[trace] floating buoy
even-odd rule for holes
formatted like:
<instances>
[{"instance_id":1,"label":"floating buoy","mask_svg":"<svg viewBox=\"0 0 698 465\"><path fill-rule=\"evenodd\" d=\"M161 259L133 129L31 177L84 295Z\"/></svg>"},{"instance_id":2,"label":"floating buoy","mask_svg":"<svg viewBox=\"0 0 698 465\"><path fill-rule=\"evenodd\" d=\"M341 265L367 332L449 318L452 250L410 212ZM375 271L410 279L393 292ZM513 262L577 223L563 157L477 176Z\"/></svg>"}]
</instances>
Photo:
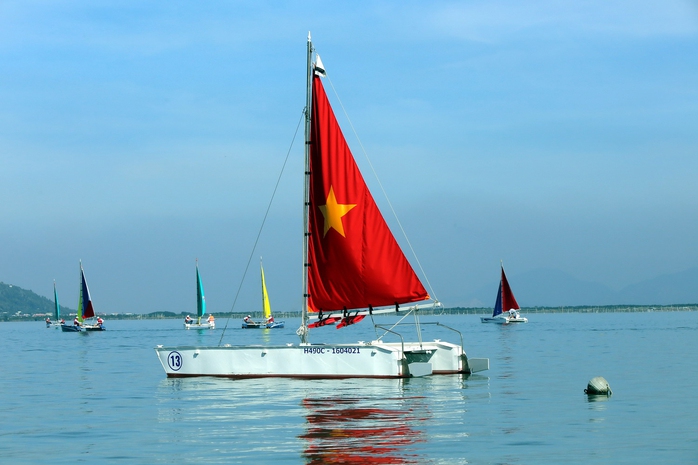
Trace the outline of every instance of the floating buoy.
<instances>
[{"instance_id":1,"label":"floating buoy","mask_svg":"<svg viewBox=\"0 0 698 465\"><path fill-rule=\"evenodd\" d=\"M584 391L585 394L590 395L605 395L610 396L612 393L610 386L605 378L601 377L594 377L588 382L588 386Z\"/></svg>"}]
</instances>

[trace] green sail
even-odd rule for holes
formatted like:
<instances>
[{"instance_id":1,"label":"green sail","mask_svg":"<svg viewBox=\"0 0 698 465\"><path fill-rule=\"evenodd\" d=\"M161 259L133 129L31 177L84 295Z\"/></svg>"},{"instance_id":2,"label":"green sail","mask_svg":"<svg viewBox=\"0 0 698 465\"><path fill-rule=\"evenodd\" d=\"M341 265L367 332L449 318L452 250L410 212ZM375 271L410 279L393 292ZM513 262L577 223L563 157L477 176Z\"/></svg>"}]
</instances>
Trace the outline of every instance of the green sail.
<instances>
[{"instance_id":1,"label":"green sail","mask_svg":"<svg viewBox=\"0 0 698 465\"><path fill-rule=\"evenodd\" d=\"M55 321L59 321L60 319L60 308L58 299L57 295L56 284L54 280L54 304L55 306L54 311L54 315Z\"/></svg>"},{"instance_id":2,"label":"green sail","mask_svg":"<svg viewBox=\"0 0 698 465\"><path fill-rule=\"evenodd\" d=\"M206 310L204 291L203 286L198 267L198 261L196 267L197 289L197 317L200 318L205 314Z\"/></svg>"}]
</instances>

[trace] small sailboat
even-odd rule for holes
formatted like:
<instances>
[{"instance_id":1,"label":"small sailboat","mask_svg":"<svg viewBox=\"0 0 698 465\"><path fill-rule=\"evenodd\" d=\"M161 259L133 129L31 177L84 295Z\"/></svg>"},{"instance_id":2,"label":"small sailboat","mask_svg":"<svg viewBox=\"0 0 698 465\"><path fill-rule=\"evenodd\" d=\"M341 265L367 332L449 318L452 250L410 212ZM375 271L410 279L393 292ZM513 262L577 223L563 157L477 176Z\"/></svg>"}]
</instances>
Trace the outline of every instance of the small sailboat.
<instances>
[{"instance_id":1,"label":"small sailboat","mask_svg":"<svg viewBox=\"0 0 698 465\"><path fill-rule=\"evenodd\" d=\"M272 314L265 279L264 271L261 259L260 258L261 278L263 319L262 323L253 321L250 315L244 318L242 324L242 329L262 328L266 329L279 328L283 328L286 322L282 321L275 321Z\"/></svg>"},{"instance_id":2,"label":"small sailboat","mask_svg":"<svg viewBox=\"0 0 698 465\"><path fill-rule=\"evenodd\" d=\"M300 344L259 345L177 346L156 346L156 353L168 377L214 376L236 378L278 377L320 379L327 378L400 378L438 374L471 373L489 369L489 360L468 358L463 350L461 333L453 329L460 343L445 342L439 339L429 342L423 340L421 334L418 314L420 308L433 309L442 305L429 295L402 251L379 210L358 168L340 128L321 82L326 70L315 52L308 34L307 49L304 194L303 213L303 277L301 325L296 332L300 339ZM399 312L414 315L417 341L408 343L397 331L400 321L389 328L376 325L377 340L352 343L311 344L309 340L309 332L338 321L337 328L356 323L368 316L380 313L395 314ZM391 342L384 341L384 336L392 338ZM378 328L385 332L378 337Z\"/></svg>"},{"instance_id":3,"label":"small sailboat","mask_svg":"<svg viewBox=\"0 0 698 465\"><path fill-rule=\"evenodd\" d=\"M263 266L260 258L261 279L262 293L262 299L263 315L264 323L265 327L269 329L276 328L283 328L286 322L282 321L275 321L271 311L271 307L270 302L268 295Z\"/></svg>"},{"instance_id":4,"label":"small sailboat","mask_svg":"<svg viewBox=\"0 0 698 465\"><path fill-rule=\"evenodd\" d=\"M57 329L61 327L62 323L60 316L60 308L58 299L57 294L56 284L54 279L54 319L52 322L48 317L46 321L47 328L52 327Z\"/></svg>"},{"instance_id":5,"label":"small sailboat","mask_svg":"<svg viewBox=\"0 0 698 465\"><path fill-rule=\"evenodd\" d=\"M486 323L506 324L513 323L527 323L527 318L520 316L519 311L520 307L516 300L509 284L502 265L501 268L501 278L493 313L491 317L481 317L481 322Z\"/></svg>"},{"instance_id":6,"label":"small sailboat","mask_svg":"<svg viewBox=\"0 0 698 465\"><path fill-rule=\"evenodd\" d=\"M77 312L73 325L62 324L61 327L64 332L96 331L103 331L106 329L103 324L103 319L97 317L95 313L92 301L81 261L80 263L80 291Z\"/></svg>"},{"instance_id":7,"label":"small sailboat","mask_svg":"<svg viewBox=\"0 0 698 465\"><path fill-rule=\"evenodd\" d=\"M253 320L251 315L247 315L247 316L243 318L242 325L241 324L242 329L256 329L263 328L266 326L263 326L261 322Z\"/></svg>"},{"instance_id":8,"label":"small sailboat","mask_svg":"<svg viewBox=\"0 0 698 465\"><path fill-rule=\"evenodd\" d=\"M196 265L196 276L197 298L197 317L196 321L192 320L187 314L184 324L185 329L215 329L215 319L211 314L206 321L201 321L206 312L206 305L203 285L198 266L198 259Z\"/></svg>"}]
</instances>

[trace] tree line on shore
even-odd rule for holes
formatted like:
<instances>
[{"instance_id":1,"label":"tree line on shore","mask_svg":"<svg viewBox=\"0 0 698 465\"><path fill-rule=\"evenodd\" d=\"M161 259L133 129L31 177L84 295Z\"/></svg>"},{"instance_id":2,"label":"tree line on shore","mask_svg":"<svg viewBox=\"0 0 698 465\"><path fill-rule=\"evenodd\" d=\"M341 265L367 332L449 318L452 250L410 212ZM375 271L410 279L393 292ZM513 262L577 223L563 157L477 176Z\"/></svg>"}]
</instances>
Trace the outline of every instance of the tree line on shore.
<instances>
[{"instance_id":1,"label":"tree line on shore","mask_svg":"<svg viewBox=\"0 0 698 465\"><path fill-rule=\"evenodd\" d=\"M521 314L551 313L607 313L630 312L659 312L682 311L698 311L698 305L694 304L682 305L625 305L591 306L539 307L521 307ZM156 311L147 314L133 313L122 313L100 314L98 315L113 320L171 319L183 319L191 313L183 312ZM419 315L483 315L492 313L492 308L455 307L451 308L421 309ZM34 313L10 312L0 309L0 321L42 321L52 316L52 312L40 313ZM261 312L223 312L214 314L218 318L240 319L249 314L256 318L261 318ZM300 312L275 312L275 317L279 319L286 318L300 318ZM75 315L75 311L65 313L65 319L72 319ZM389 314L375 315L384 316Z\"/></svg>"}]
</instances>

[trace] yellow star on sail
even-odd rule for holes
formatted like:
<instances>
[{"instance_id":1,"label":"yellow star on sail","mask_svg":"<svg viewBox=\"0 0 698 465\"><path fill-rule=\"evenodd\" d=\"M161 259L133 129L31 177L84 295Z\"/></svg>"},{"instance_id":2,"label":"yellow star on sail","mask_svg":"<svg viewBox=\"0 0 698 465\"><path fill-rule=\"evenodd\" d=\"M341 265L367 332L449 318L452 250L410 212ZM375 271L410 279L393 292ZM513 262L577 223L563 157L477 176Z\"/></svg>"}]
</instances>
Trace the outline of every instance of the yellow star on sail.
<instances>
[{"instance_id":1,"label":"yellow star on sail","mask_svg":"<svg viewBox=\"0 0 698 465\"><path fill-rule=\"evenodd\" d=\"M357 205L355 204L338 204L332 186L331 187L327 198L326 205L318 206L323 215L325 220L324 225L324 232L323 237L326 235L330 228L334 229L344 237L345 235L342 221L342 217L348 213L352 209Z\"/></svg>"}]
</instances>

